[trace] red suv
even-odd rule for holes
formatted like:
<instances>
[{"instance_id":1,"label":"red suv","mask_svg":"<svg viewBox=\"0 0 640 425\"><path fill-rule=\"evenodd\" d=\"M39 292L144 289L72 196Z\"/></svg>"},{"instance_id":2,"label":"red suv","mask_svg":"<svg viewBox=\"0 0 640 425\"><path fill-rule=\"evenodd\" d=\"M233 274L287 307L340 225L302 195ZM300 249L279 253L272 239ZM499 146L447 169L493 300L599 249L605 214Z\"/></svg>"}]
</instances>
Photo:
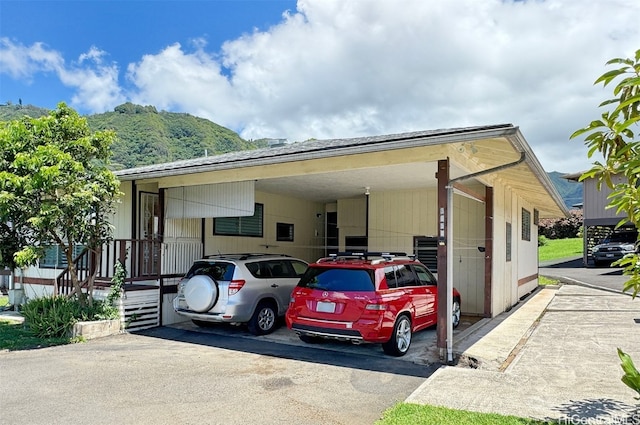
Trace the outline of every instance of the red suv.
<instances>
[{"instance_id":1,"label":"red suv","mask_svg":"<svg viewBox=\"0 0 640 425\"><path fill-rule=\"evenodd\" d=\"M411 342L412 333L436 324L437 320L437 281L428 268L414 258L403 253L342 253L321 259L310 265L293 291L286 315L286 325L297 333L302 341L311 343L323 338L350 341L357 344L364 342L381 343L384 353L395 356L402 356L407 353ZM460 294L454 288L453 297L453 327L459 325L461 299Z\"/></svg>"}]
</instances>

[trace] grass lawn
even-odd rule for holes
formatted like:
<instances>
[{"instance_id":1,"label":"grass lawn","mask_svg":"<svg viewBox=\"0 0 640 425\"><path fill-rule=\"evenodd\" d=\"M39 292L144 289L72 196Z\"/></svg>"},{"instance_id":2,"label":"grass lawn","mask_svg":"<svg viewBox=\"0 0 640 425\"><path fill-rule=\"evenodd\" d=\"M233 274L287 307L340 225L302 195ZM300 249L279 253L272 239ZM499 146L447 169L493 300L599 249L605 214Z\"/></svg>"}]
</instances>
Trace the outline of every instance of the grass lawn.
<instances>
[{"instance_id":1,"label":"grass lawn","mask_svg":"<svg viewBox=\"0 0 640 425\"><path fill-rule=\"evenodd\" d=\"M0 294L0 308L7 306L9 301L8 298L8 296L1 296Z\"/></svg>"},{"instance_id":2,"label":"grass lawn","mask_svg":"<svg viewBox=\"0 0 640 425\"><path fill-rule=\"evenodd\" d=\"M24 324L12 320L0 319L0 350L10 350L10 351L31 349L66 344L71 341L66 338L58 338L44 339L34 336L31 331L24 326Z\"/></svg>"},{"instance_id":3,"label":"grass lawn","mask_svg":"<svg viewBox=\"0 0 640 425\"><path fill-rule=\"evenodd\" d=\"M560 259L583 256L583 238L569 238L565 239L547 240L547 245L539 247L539 262Z\"/></svg>"},{"instance_id":4,"label":"grass lawn","mask_svg":"<svg viewBox=\"0 0 640 425\"><path fill-rule=\"evenodd\" d=\"M548 424L548 422L503 415L472 412L461 410L455 410L442 407L404 403L400 403L384 412L382 418L376 422L376 425L392 425L425 424L454 425L539 425Z\"/></svg>"}]
</instances>

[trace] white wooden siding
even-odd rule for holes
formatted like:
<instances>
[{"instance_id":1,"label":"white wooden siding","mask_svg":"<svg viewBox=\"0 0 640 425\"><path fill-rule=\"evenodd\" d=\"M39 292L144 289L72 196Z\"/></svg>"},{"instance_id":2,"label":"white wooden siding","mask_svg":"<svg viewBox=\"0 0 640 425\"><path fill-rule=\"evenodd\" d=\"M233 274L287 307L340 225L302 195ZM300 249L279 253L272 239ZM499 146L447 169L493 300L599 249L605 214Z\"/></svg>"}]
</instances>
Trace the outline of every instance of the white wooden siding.
<instances>
[{"instance_id":1,"label":"white wooden siding","mask_svg":"<svg viewBox=\"0 0 640 425\"><path fill-rule=\"evenodd\" d=\"M205 222L205 244L204 255L220 253L236 253L249 252L287 254L311 262L316 260L324 254L324 204L310 202L277 194L256 192L256 202L264 204L263 237L227 236L213 235L213 220L208 218ZM276 241L276 226L277 222L294 224L294 241Z\"/></svg>"}]
</instances>

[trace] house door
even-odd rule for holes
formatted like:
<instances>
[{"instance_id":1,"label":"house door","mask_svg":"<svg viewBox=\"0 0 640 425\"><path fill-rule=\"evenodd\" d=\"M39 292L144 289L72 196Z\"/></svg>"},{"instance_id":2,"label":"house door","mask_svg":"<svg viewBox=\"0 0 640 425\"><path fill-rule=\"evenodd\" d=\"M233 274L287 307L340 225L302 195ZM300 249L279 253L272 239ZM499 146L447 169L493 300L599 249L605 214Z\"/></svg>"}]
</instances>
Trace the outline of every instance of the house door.
<instances>
[{"instance_id":1,"label":"house door","mask_svg":"<svg viewBox=\"0 0 640 425\"><path fill-rule=\"evenodd\" d=\"M138 258L141 275L157 275L159 272L160 250L160 237L159 233L160 225L160 209L159 194L154 193L140 192L139 233Z\"/></svg>"}]
</instances>

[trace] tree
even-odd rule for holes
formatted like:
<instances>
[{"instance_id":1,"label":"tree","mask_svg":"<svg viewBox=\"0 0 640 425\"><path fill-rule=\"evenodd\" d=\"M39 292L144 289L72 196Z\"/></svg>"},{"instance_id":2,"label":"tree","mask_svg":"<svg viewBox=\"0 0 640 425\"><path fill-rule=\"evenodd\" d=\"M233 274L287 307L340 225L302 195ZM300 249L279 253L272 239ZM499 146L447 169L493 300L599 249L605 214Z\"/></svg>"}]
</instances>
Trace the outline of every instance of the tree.
<instances>
[{"instance_id":1,"label":"tree","mask_svg":"<svg viewBox=\"0 0 640 425\"><path fill-rule=\"evenodd\" d=\"M587 126L573 133L571 138L586 134L585 142L589 148L588 154L590 158L598 151L603 155L603 162L594 162L592 169L581 175L581 180L592 177L597 178L600 186L604 181L613 190L610 196L609 207L616 208L618 213L623 211L630 222L640 229L640 141L635 134L640 118L640 49L635 52L635 58L616 58L607 62L607 66L616 65L616 69L607 72L597 79L594 84L602 83L604 88L616 80L612 98L601 103L599 107L607 107L606 111L601 114L601 119L594 120ZM637 248L636 253L628 255L615 263L624 267L624 273L630 279L624 284L623 291L631 291L634 299L640 291L640 260ZM633 363L630 356L618 348L618 354L624 374L621 381L630 388L640 394L640 374ZM614 185L612 177L619 175L626 177L626 181ZM626 223L626 218L619 222L618 227ZM635 247L640 247L640 233Z\"/></svg>"},{"instance_id":2,"label":"tree","mask_svg":"<svg viewBox=\"0 0 640 425\"><path fill-rule=\"evenodd\" d=\"M43 256L46 246L57 245L63 250L69 269L73 288L72 295L77 296L81 305L92 304L93 283L97 269L93 269L85 281L80 282L73 259L75 245L83 245L99 257L103 244L111 240L112 230L109 220L120 192L118 180L109 169L110 148L116 136L111 130L91 133L86 120L61 102L49 115L39 118L26 117L3 124L0 130L0 224L0 236L3 240L0 263L12 268L32 266ZM84 285L88 289L83 293Z\"/></svg>"},{"instance_id":3,"label":"tree","mask_svg":"<svg viewBox=\"0 0 640 425\"><path fill-rule=\"evenodd\" d=\"M600 186L603 182L613 189L610 199L609 207L625 213L629 221L640 230L640 140L636 134L640 117L640 49L635 52L635 58L616 58L607 62L607 66L616 66L616 68L605 73L596 80L594 84L603 84L604 88L615 82L612 98L599 104L606 109L600 117L585 127L573 133L571 139L585 134L585 144L589 147L588 154L590 159L596 151L602 154L603 162L596 161L591 169L581 176L581 180L588 178L596 178ZM623 290L632 292L634 299L640 291L640 259L636 250L636 254L627 256L616 263L624 267L624 273L630 277L625 284ZM626 177L626 181L614 185L612 177L618 175ZM620 226L626 222L626 217L617 225ZM635 245L640 247L640 235Z\"/></svg>"}]
</instances>

